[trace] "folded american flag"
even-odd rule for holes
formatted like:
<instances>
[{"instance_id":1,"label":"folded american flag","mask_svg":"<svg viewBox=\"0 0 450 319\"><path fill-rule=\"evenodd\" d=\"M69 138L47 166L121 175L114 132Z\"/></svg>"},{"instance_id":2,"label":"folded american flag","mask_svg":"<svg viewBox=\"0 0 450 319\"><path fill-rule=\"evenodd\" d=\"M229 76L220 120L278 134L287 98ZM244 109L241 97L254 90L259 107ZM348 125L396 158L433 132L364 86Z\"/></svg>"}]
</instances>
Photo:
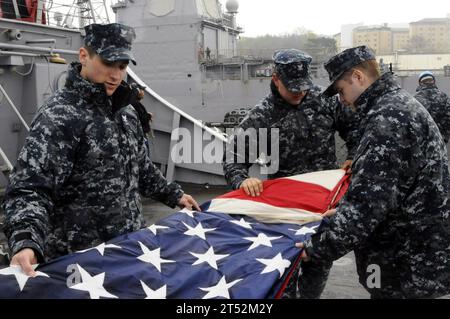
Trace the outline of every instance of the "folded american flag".
<instances>
[{"instance_id":1,"label":"folded american flag","mask_svg":"<svg viewBox=\"0 0 450 319\"><path fill-rule=\"evenodd\" d=\"M37 266L37 277L29 278L17 266L0 269L0 298L184 298L188 299L233 298L275 298L280 296L298 263L300 251L294 244L305 240L314 233L320 223L320 214L335 205L348 188L348 177L342 169L306 174L264 182L264 191L260 197L251 198L239 190L224 195L202 204L202 213L184 210L166 217L148 228L118 237L94 248L58 258L48 263Z\"/></svg>"}]
</instances>

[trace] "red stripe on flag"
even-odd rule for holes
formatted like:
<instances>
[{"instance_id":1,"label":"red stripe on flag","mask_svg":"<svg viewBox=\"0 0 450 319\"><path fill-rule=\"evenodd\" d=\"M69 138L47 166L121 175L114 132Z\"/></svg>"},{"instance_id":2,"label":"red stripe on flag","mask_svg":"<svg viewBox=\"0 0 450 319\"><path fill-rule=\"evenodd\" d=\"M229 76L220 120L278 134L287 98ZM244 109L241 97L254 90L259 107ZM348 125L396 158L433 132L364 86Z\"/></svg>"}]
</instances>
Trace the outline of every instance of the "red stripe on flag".
<instances>
[{"instance_id":1,"label":"red stripe on flag","mask_svg":"<svg viewBox=\"0 0 450 319\"><path fill-rule=\"evenodd\" d=\"M303 182L285 178L273 180L263 181L264 189L260 196L256 197L247 196L244 191L240 189L223 195L216 198L223 199L229 198L253 201L280 207L285 208L293 208L305 210L317 213L322 213L327 210L334 198L337 190L342 189L340 186L346 180L345 175L332 192L331 191L322 186L311 183ZM335 197L335 202L337 202L339 198ZM338 192L343 195L343 192Z\"/></svg>"}]
</instances>

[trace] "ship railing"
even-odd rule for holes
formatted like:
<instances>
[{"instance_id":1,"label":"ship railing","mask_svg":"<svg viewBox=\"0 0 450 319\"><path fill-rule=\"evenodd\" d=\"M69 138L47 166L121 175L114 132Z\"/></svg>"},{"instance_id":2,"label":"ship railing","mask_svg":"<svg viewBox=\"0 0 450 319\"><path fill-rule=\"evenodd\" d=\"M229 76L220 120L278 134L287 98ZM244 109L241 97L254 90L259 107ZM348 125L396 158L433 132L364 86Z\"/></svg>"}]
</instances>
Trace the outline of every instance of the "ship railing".
<instances>
[{"instance_id":1,"label":"ship railing","mask_svg":"<svg viewBox=\"0 0 450 319\"><path fill-rule=\"evenodd\" d=\"M13 167L11 163L1 147L0 148L0 156L3 162L3 165L0 165L0 170L6 177L9 173L13 168Z\"/></svg>"},{"instance_id":2,"label":"ship railing","mask_svg":"<svg viewBox=\"0 0 450 319\"><path fill-rule=\"evenodd\" d=\"M165 172L165 176L168 181L173 181L175 178L176 171L176 166L181 166L179 167L195 170L199 170L211 173L215 175L219 174L217 167L207 167L203 164L199 165L180 164L176 163L176 159L172 158L172 152L176 147L179 138L178 133L179 135L178 129L182 127L186 127L186 123L182 123L182 118L192 123L195 139L195 131L198 130L203 133L206 132L217 142L223 144L227 142L227 135L217 130L207 126L201 121L198 120L193 117L169 102L154 91L145 84L134 71L128 68L128 76L139 85L145 88L146 93L156 99L159 103L173 112L171 127L167 127L162 130L170 135L169 155L164 159L157 160L161 165L161 170ZM202 147L196 151L199 152L203 152ZM155 155L162 157L160 153Z\"/></svg>"},{"instance_id":3,"label":"ship railing","mask_svg":"<svg viewBox=\"0 0 450 319\"><path fill-rule=\"evenodd\" d=\"M128 68L128 75L138 84L145 87L145 91L155 98L164 105L176 113L185 118L191 122L195 125L206 131L220 140L226 143L226 135L218 132L205 125L200 121L196 119L187 113L183 111L166 100L145 84L137 75L131 68Z\"/></svg>"},{"instance_id":4,"label":"ship railing","mask_svg":"<svg viewBox=\"0 0 450 319\"><path fill-rule=\"evenodd\" d=\"M203 17L203 22L206 24L211 25L218 28L222 29L225 27L229 29L227 30L232 30L237 33L243 33L244 31L243 27L237 25L235 21L231 15L223 15L222 18L215 18L204 16Z\"/></svg>"},{"instance_id":5,"label":"ship railing","mask_svg":"<svg viewBox=\"0 0 450 319\"><path fill-rule=\"evenodd\" d=\"M246 52L241 50L229 49L223 49L221 50L210 50L208 55L208 50L199 52L199 62L206 65L229 64L234 64L251 63L260 64L270 59L271 58L265 58L261 56L256 55L252 55L250 51Z\"/></svg>"},{"instance_id":6,"label":"ship railing","mask_svg":"<svg viewBox=\"0 0 450 319\"><path fill-rule=\"evenodd\" d=\"M129 78L145 88L146 92L160 103L164 107L172 111L172 127L170 133L170 145L167 163L166 178L169 180L173 180L176 164L171 158L170 153L177 140L176 135L182 119L184 119L191 123L194 130L199 130L203 132L206 132L219 143L223 143L226 142L227 138L226 134L208 127L201 122L166 100L146 85L132 69L128 68L127 70ZM53 54L58 53L75 56L79 55L78 51L66 50L59 49L48 47L36 47L25 45L17 45L2 43L0 43L0 51L6 53L12 51L1 51L2 50L16 50L12 53L34 54L29 52L35 52L39 55ZM19 110L14 104L3 87L0 85L0 89L8 101L9 105L14 111L28 132L30 128L21 115ZM10 162L4 153L0 153L0 155L5 163L5 169L12 169ZM185 121L183 125L187 125ZM215 169L213 173L217 173Z\"/></svg>"},{"instance_id":7,"label":"ship railing","mask_svg":"<svg viewBox=\"0 0 450 319\"><path fill-rule=\"evenodd\" d=\"M6 100L19 119L22 123L26 130L29 131L29 127L28 125L22 116L20 112L11 99L2 85L0 83L0 91L3 95ZM0 170L6 177L12 169L13 167L10 161L5 153L1 147L0 148L0 156L2 160L3 164L4 165L0 165Z\"/></svg>"},{"instance_id":8,"label":"ship railing","mask_svg":"<svg viewBox=\"0 0 450 319\"><path fill-rule=\"evenodd\" d=\"M187 119L197 126L198 126L205 130L209 133L224 141L226 140L226 137L206 126L201 122L175 106L166 100L154 91L147 86L137 75L130 67L127 70L129 76L140 85L144 86L146 91L160 102L169 108L183 117ZM50 48L39 47L35 47L24 45L20 45L4 44L0 43L0 49L8 49L25 50L32 51L43 52L51 54L57 53L66 54L77 55L80 53L78 51L66 50ZM7 94L3 87L2 87L0 83L0 91L4 94L8 101L10 105L21 121L25 127L29 132L29 127L21 115L19 111Z\"/></svg>"}]
</instances>

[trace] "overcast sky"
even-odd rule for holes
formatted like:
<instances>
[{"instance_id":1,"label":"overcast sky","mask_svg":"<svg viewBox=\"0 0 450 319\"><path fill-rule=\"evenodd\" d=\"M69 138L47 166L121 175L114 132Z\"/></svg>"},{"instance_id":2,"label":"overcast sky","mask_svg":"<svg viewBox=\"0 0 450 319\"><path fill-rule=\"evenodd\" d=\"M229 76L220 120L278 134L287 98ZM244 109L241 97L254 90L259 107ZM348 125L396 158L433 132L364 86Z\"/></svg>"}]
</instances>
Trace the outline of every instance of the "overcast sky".
<instances>
[{"instance_id":1,"label":"overcast sky","mask_svg":"<svg viewBox=\"0 0 450 319\"><path fill-rule=\"evenodd\" d=\"M246 30L243 36L253 37L258 35L291 33L298 28L305 28L319 34L332 35L340 32L340 25L362 22L366 25L389 23L407 23L425 18L443 18L450 14L450 0L378 0L374 1L360 0L239 0L239 12L237 16L237 23ZM227 0L219 0L225 6Z\"/></svg>"}]
</instances>

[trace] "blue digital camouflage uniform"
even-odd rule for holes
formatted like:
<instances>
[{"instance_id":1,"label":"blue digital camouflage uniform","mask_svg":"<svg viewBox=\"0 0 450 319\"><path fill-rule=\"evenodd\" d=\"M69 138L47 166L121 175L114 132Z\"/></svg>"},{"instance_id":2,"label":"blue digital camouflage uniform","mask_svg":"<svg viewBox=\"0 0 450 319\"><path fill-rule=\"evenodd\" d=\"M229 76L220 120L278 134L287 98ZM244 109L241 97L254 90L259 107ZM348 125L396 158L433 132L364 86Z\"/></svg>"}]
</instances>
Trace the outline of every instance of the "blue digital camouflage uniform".
<instances>
[{"instance_id":1,"label":"blue digital camouflage uniform","mask_svg":"<svg viewBox=\"0 0 450 319\"><path fill-rule=\"evenodd\" d=\"M106 26L101 24L90 24L84 28L85 32L84 45L94 50L96 54L100 56L103 60L111 62L120 61L122 60L129 61L136 65L136 62L134 56L131 51L131 45L136 36L135 32L133 28L119 23L111 23Z\"/></svg>"},{"instance_id":2,"label":"blue digital camouflage uniform","mask_svg":"<svg viewBox=\"0 0 450 319\"><path fill-rule=\"evenodd\" d=\"M448 143L450 139L450 99L447 94L438 89L438 87L434 84L421 84L417 89L414 96L428 111L436 123L444 139L445 143Z\"/></svg>"},{"instance_id":3,"label":"blue digital camouflage uniform","mask_svg":"<svg viewBox=\"0 0 450 319\"><path fill-rule=\"evenodd\" d=\"M337 80L348 70L364 61L371 60L375 60L375 53L366 46L361 46L350 49L352 50L346 50L338 54L325 63L325 68L329 74L329 78L330 84L323 94L326 96L332 96L338 93L337 92L334 83ZM349 58L349 52L351 56Z\"/></svg>"},{"instance_id":4,"label":"blue digital camouflage uniform","mask_svg":"<svg viewBox=\"0 0 450 319\"><path fill-rule=\"evenodd\" d=\"M368 88L354 103L361 113L361 141L354 158L350 188L337 209L337 213L306 245L306 253L314 260L327 262L335 260L354 249L360 283L367 289L373 298L416 298L441 296L450 293L450 244L449 170L446 148L437 126L423 106L407 92L401 89L391 73L386 73ZM381 283L379 288L369 285L371 278L371 264L380 267ZM337 59L357 60L359 48L346 50ZM334 67L340 68L339 63L333 63ZM330 74L337 71L331 69Z\"/></svg>"},{"instance_id":5,"label":"blue digital camouflage uniform","mask_svg":"<svg viewBox=\"0 0 450 319\"><path fill-rule=\"evenodd\" d=\"M270 94L251 110L238 126L241 130L265 128L269 130L273 128L279 129L279 170L268 177L275 178L289 176L318 170L335 169L337 165L335 146L335 132L337 131L346 142L349 153L348 159L352 157L358 143L358 115L350 109L345 107L335 98L323 98L321 94L322 90L319 86L314 85L309 77L308 68L311 58L300 51L291 49L287 54L283 51L277 52L273 58L277 60L293 55L299 59L304 59L300 63L294 62L289 62L276 67L275 72L278 72L283 83L291 92L309 91L299 106L292 106L283 99L272 81ZM247 169L255 163L249 162L249 143L258 143L258 141L251 141L247 138L245 144L246 155L238 153L237 143L244 139L244 134L237 133L229 138L229 143L226 149L223 166L226 180L233 189L238 189L241 183L249 177ZM241 159L244 163L239 163L237 159ZM295 83L291 78L296 78Z\"/></svg>"},{"instance_id":6,"label":"blue digital camouflage uniform","mask_svg":"<svg viewBox=\"0 0 450 319\"><path fill-rule=\"evenodd\" d=\"M124 81L109 99L103 84L93 84L80 76L80 63L74 63L70 66L65 87L53 95L38 111L31 125L30 133L20 154L5 194L4 208L6 215L5 230L12 256L25 247L34 249L40 260L47 260L76 251L92 247L119 235L137 230L145 226L142 214L141 195L161 201L174 208L183 194L179 185L167 182L151 161L140 122L134 109L124 96L130 96L129 87ZM122 51L114 58L123 59L129 58L129 53ZM107 39L112 43L119 38Z\"/></svg>"},{"instance_id":7,"label":"blue digital camouflage uniform","mask_svg":"<svg viewBox=\"0 0 450 319\"><path fill-rule=\"evenodd\" d=\"M312 58L298 50L280 50L274 54L274 59L276 66L275 70L286 87L292 92L309 91L299 106L293 106L287 103L279 93L273 82L271 84L271 93L266 97L253 109L249 113L238 126L245 131L250 128L275 128L279 129L279 170L275 173L270 175L269 178L285 177L320 170L334 169L338 167L336 156L335 141L335 131L339 132L340 136L345 140L348 151L348 159L352 158L359 140L358 133L358 115L349 108L345 107L335 98L325 98L321 95L322 89L312 83L308 69ZM284 298L319 298L324 288L331 266L331 261L329 264L319 263L311 263L302 265L300 279L287 287ZM257 145L258 141L246 139L245 144L246 154L244 164L236 161L244 158L244 154L239 153L236 145L245 138L243 133L238 133L230 137L230 143L226 149L223 167L228 184L234 189L238 189L243 181L249 177L248 169L253 163L249 161L250 155L249 146L252 142Z\"/></svg>"}]
</instances>

